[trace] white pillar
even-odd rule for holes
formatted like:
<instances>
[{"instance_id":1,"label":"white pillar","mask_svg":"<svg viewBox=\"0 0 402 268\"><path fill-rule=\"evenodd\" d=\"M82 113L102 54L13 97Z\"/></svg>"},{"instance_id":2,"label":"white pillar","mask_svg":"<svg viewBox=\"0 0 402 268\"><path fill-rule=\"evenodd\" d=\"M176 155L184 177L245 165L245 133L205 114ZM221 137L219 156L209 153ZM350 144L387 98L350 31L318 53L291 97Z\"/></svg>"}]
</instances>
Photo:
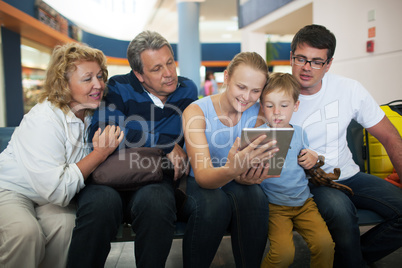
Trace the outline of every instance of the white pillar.
<instances>
[{"instance_id":1,"label":"white pillar","mask_svg":"<svg viewBox=\"0 0 402 268\"><path fill-rule=\"evenodd\" d=\"M246 30L242 30L241 52L245 52L244 51L256 52L261 55L265 60L266 58L266 45L267 39L265 34L263 33L254 32Z\"/></svg>"},{"instance_id":2,"label":"white pillar","mask_svg":"<svg viewBox=\"0 0 402 268\"><path fill-rule=\"evenodd\" d=\"M189 78L193 80L199 89L201 84L200 77L201 55L201 47L199 35L199 1L183 0L177 0L178 20L178 31L179 35L178 50L178 58L180 73L180 75Z\"/></svg>"}]
</instances>

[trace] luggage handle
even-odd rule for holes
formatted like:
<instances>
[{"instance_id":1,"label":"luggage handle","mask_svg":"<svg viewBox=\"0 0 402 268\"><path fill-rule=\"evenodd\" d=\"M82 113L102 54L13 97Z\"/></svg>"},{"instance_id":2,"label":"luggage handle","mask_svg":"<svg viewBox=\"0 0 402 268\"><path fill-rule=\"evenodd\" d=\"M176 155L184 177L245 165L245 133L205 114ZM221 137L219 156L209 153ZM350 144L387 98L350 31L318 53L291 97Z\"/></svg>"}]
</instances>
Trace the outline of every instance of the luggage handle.
<instances>
[{"instance_id":1,"label":"luggage handle","mask_svg":"<svg viewBox=\"0 0 402 268\"><path fill-rule=\"evenodd\" d=\"M388 105L388 106L395 103L400 102L402 105L402 100L395 100L393 101L392 101L388 103L381 105L382 106Z\"/></svg>"},{"instance_id":2,"label":"luggage handle","mask_svg":"<svg viewBox=\"0 0 402 268\"><path fill-rule=\"evenodd\" d=\"M402 100L396 100L392 101L386 104L380 106L387 106L391 108L391 110L392 110L400 115L402 115Z\"/></svg>"}]
</instances>

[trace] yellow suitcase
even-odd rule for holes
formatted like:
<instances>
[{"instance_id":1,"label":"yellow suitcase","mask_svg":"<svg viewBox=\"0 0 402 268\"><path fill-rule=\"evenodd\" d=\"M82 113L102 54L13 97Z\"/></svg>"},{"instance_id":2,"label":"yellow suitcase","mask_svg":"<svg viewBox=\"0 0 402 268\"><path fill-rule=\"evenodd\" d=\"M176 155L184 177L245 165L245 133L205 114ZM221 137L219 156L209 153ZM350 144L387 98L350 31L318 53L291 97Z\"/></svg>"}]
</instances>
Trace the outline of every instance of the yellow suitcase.
<instances>
[{"instance_id":1,"label":"yellow suitcase","mask_svg":"<svg viewBox=\"0 0 402 268\"><path fill-rule=\"evenodd\" d=\"M367 173L377 176L381 178L385 178L393 172L393 166L389 158L385 149L379 141L365 130L364 130L364 144L366 152L366 157L365 166ZM381 106L381 108L385 113L388 118L391 122L396 128L402 137L402 100L397 100Z\"/></svg>"}]
</instances>

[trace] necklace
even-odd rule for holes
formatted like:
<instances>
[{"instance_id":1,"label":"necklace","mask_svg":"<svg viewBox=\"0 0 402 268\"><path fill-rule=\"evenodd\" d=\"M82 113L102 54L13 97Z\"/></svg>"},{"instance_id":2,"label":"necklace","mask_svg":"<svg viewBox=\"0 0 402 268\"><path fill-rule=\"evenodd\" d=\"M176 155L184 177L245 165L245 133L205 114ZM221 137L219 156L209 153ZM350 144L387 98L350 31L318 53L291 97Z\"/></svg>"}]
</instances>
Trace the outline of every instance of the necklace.
<instances>
[{"instance_id":1,"label":"necklace","mask_svg":"<svg viewBox=\"0 0 402 268\"><path fill-rule=\"evenodd\" d=\"M219 99L218 101L221 114L223 115L223 111L221 105L221 98L222 94L220 94Z\"/></svg>"}]
</instances>

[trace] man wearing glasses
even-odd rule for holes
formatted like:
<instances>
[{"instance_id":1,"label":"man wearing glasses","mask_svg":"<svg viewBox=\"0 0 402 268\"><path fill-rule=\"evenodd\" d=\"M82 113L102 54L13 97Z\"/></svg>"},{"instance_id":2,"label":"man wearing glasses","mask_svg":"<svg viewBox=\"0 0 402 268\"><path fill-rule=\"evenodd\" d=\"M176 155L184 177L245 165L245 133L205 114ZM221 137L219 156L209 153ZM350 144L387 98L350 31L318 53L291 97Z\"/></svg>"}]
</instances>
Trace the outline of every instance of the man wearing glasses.
<instances>
[{"instance_id":1,"label":"man wearing glasses","mask_svg":"<svg viewBox=\"0 0 402 268\"><path fill-rule=\"evenodd\" d=\"M354 162L346 141L346 132L349 124L353 118L364 127L383 144L400 178L402 178L402 141L398 132L372 97L360 83L354 80L328 73L332 63L336 44L336 37L324 27L319 25L309 25L301 29L295 36L291 45L291 57L292 73L301 85L301 90L299 110L292 117L291 123L302 127L308 133L310 147L318 153L325 156L326 163L323 167L326 172L333 172L334 167L339 167L341 171L341 176L338 182L351 187L354 192L354 196L336 189L322 186L310 186L315 201L321 213L327 224L335 243L335 267L363 267L380 259L402 246L402 190L386 181L374 176L360 172L358 167ZM383 223L371 229L360 237L360 232L357 221L356 208L365 208L375 211L386 219Z\"/></svg>"}]
</instances>

